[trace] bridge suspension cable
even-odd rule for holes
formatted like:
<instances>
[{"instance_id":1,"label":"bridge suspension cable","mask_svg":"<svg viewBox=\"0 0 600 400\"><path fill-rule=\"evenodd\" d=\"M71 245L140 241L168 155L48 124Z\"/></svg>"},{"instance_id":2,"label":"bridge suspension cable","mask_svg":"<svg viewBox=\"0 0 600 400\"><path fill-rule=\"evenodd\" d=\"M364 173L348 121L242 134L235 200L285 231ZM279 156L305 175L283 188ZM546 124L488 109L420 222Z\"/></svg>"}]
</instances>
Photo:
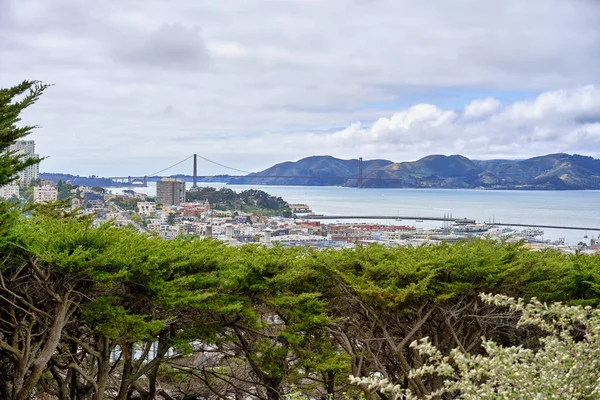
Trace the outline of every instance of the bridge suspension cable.
<instances>
[{"instance_id":1,"label":"bridge suspension cable","mask_svg":"<svg viewBox=\"0 0 600 400\"><path fill-rule=\"evenodd\" d=\"M208 162L222 167L227 169L246 174L250 174L253 172L243 170L226 165L207 158L202 156L203 155L197 155L197 157L202 159ZM147 176L149 176L149 177L158 175L170 169L179 165L192 158L195 155L192 155L168 167Z\"/></svg>"},{"instance_id":2,"label":"bridge suspension cable","mask_svg":"<svg viewBox=\"0 0 600 400\"><path fill-rule=\"evenodd\" d=\"M225 165L209 159L200 155L198 155L196 156L208 162L234 171L243 173L247 174L251 174L252 172L247 171L239 169Z\"/></svg>"},{"instance_id":3,"label":"bridge suspension cable","mask_svg":"<svg viewBox=\"0 0 600 400\"><path fill-rule=\"evenodd\" d=\"M166 168L152 174L147 176L153 176L157 175L174 167L181 164L186 161L193 157L193 155L192 155Z\"/></svg>"}]
</instances>

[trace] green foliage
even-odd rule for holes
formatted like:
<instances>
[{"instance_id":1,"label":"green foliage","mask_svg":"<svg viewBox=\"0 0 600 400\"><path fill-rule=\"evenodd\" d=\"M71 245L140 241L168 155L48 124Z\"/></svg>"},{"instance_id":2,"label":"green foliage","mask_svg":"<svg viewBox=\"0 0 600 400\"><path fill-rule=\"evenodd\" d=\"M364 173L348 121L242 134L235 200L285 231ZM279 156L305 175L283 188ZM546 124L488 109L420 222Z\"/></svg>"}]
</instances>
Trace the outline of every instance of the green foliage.
<instances>
[{"instance_id":1,"label":"green foliage","mask_svg":"<svg viewBox=\"0 0 600 400\"><path fill-rule=\"evenodd\" d=\"M4 201L3 199L0 199L0 249L6 244L8 237L8 233L13 224L19 219L20 215L19 210L16 203Z\"/></svg>"},{"instance_id":2,"label":"green foliage","mask_svg":"<svg viewBox=\"0 0 600 400\"><path fill-rule=\"evenodd\" d=\"M106 190L100 186L94 186L90 188L90 190L96 193L102 194L106 193Z\"/></svg>"},{"instance_id":3,"label":"green foliage","mask_svg":"<svg viewBox=\"0 0 600 400\"><path fill-rule=\"evenodd\" d=\"M177 217L176 213L171 212L171 213L168 214L166 222L168 222L166 223L172 226L175 225L176 221L176 217Z\"/></svg>"},{"instance_id":4,"label":"green foliage","mask_svg":"<svg viewBox=\"0 0 600 400\"><path fill-rule=\"evenodd\" d=\"M74 188L71 184L65 183L61 180L59 180L56 187L58 192L57 196L57 200L64 200L73 197L73 195L70 191Z\"/></svg>"},{"instance_id":5,"label":"green foliage","mask_svg":"<svg viewBox=\"0 0 600 400\"><path fill-rule=\"evenodd\" d=\"M96 331L108 338L124 340L131 342L137 342L143 340L153 340L156 336L165 326L165 321L153 320L146 316L131 314L123 307L115 304L120 300L116 297L106 297L102 296L95 299L85 307L82 314L84 321L95 326Z\"/></svg>"},{"instance_id":6,"label":"green foliage","mask_svg":"<svg viewBox=\"0 0 600 400\"><path fill-rule=\"evenodd\" d=\"M134 213L130 215L130 219L135 222L139 224L142 223L142 218L136 213Z\"/></svg>"},{"instance_id":7,"label":"green foliage","mask_svg":"<svg viewBox=\"0 0 600 400\"><path fill-rule=\"evenodd\" d=\"M117 196L112 198L109 201L113 202L115 205L125 210L134 211L136 210L137 204L139 202L143 199L126 196Z\"/></svg>"},{"instance_id":8,"label":"green foliage","mask_svg":"<svg viewBox=\"0 0 600 400\"><path fill-rule=\"evenodd\" d=\"M252 189L243 191L239 194L232 190L224 187L218 190L212 187L201 187L196 190L187 192L186 197L188 201L201 201L208 200L212 208L219 210L236 210L261 215L276 215L291 216L291 212L287 203L280 197L272 196L263 191Z\"/></svg>"},{"instance_id":9,"label":"green foliage","mask_svg":"<svg viewBox=\"0 0 600 400\"><path fill-rule=\"evenodd\" d=\"M47 287L57 294L69 289L76 304L60 338L60 358L71 360L94 381L103 382L97 366L100 354L108 354L118 345L141 349L156 341L163 352L154 365L166 363L177 370L178 387L203 387L192 395L209 397L210 387L224 397L237 386L265 400L293 392L292 385L307 398L339 397L347 388L346 375L386 374L392 384L402 384L424 397L440 389L440 382L424 377L409 377L410 369L423 367L423 360L408 343L428 336L445 357L456 346L475 356L481 352L481 336L506 346L540 344L541 330L514 327L518 316L504 307L481 302L477 293L484 292L597 306L600 298L600 256L564 255L554 251L530 252L516 244L477 240L449 244L391 249L377 246L338 251L256 246L229 247L216 240L163 240L106 224L93 228L91 219L77 217L55 204L36 207L27 218L11 212L13 223L6 226L0 239L0 254L5 262L0 268L7 290L0 286L3 297L21 289L21 299L27 299L25 282L38 282L20 278L20 274L38 267L48 276ZM1 342L12 343L9 311L47 321L46 313L55 306L50 295L41 297L39 284L28 296L35 304L25 313L8 303L0 312ZM125 391L148 384L144 374L134 375L146 365L129 360L132 380L110 390ZM118 381L121 366L104 358L105 374L113 374L106 382ZM0 365L13 372L14 359L0 354ZM168 347L179 353L172 357L192 356L174 361L165 355ZM49 370L61 360L45 365L46 379L55 379ZM190 367L191 360L203 360L200 366ZM157 379L167 379L160 374L165 368L157 368ZM371 399L372 391L364 387L365 397ZM81 345L71 354L73 340ZM58 383L44 382L45 387L55 387Z\"/></svg>"}]
</instances>

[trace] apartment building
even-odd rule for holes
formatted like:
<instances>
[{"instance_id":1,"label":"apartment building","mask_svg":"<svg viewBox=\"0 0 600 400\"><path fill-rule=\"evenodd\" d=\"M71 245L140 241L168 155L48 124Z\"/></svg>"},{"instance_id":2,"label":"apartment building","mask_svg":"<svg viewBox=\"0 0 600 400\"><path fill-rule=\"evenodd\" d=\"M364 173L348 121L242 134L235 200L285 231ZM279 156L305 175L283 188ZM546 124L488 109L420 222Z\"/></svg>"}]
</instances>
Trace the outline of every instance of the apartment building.
<instances>
[{"instance_id":1,"label":"apartment building","mask_svg":"<svg viewBox=\"0 0 600 400\"><path fill-rule=\"evenodd\" d=\"M57 200L58 192L55 186L49 185L42 185L44 186L34 187L33 194L34 203L45 203Z\"/></svg>"},{"instance_id":2,"label":"apartment building","mask_svg":"<svg viewBox=\"0 0 600 400\"><path fill-rule=\"evenodd\" d=\"M181 179L167 178L163 178L162 180L157 182L157 192L156 199L158 203L161 203L166 206L178 206L186 201L186 197L185 182L181 181Z\"/></svg>"},{"instance_id":3,"label":"apartment building","mask_svg":"<svg viewBox=\"0 0 600 400\"><path fill-rule=\"evenodd\" d=\"M0 198L6 199L10 199L14 196L19 197L19 186L17 185L13 185L9 184L9 185L0 186Z\"/></svg>"},{"instance_id":4,"label":"apartment building","mask_svg":"<svg viewBox=\"0 0 600 400\"><path fill-rule=\"evenodd\" d=\"M13 151L20 156L22 160L32 159L38 159L39 155L35 153L35 142L32 140L21 140L12 145L8 147L8 151ZM32 180L37 179L39 175L39 164L34 164L26 168L18 173L18 178L21 186L28 186Z\"/></svg>"},{"instance_id":5,"label":"apartment building","mask_svg":"<svg viewBox=\"0 0 600 400\"><path fill-rule=\"evenodd\" d=\"M156 203L154 202L138 202L137 204L138 214L144 216L148 216L154 214L156 211Z\"/></svg>"}]
</instances>

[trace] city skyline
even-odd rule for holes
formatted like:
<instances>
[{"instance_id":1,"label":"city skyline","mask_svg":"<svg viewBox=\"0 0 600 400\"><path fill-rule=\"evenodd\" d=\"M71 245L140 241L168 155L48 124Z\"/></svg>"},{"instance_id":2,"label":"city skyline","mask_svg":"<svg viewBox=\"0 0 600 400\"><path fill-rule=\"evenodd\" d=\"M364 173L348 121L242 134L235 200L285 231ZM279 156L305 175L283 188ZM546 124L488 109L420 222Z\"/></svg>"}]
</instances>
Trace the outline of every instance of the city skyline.
<instances>
[{"instance_id":1,"label":"city skyline","mask_svg":"<svg viewBox=\"0 0 600 400\"><path fill-rule=\"evenodd\" d=\"M100 1L58 0L54 2L0 0L0 58L5 61L0 74L0 87L7 87L29 78L54 84L24 116L23 122L42 126L32 134L41 157L47 156L39 170L87 175L149 174L195 153L234 167L256 171L284 161L325 154L341 158L383 158L395 161L412 161L430 154L460 154L474 159L523 158L558 152L577 153L600 158L600 54L598 50L600 3L586 0L455 2L432 1L424 5L406 1L365 0L236 2L150 1L141 4L131 0L112 4ZM199 163L200 174L223 174L231 171Z\"/></svg>"}]
</instances>

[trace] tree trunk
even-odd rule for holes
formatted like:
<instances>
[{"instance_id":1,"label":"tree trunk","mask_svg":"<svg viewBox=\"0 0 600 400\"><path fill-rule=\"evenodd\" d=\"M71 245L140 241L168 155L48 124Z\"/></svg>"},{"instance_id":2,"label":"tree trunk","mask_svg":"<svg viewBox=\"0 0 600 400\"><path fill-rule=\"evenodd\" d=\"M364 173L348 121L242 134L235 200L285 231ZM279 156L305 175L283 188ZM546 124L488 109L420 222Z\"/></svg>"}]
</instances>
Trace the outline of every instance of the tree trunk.
<instances>
[{"instance_id":1,"label":"tree trunk","mask_svg":"<svg viewBox=\"0 0 600 400\"><path fill-rule=\"evenodd\" d=\"M270 400L278 400L282 399L281 392L281 379L275 378L268 378L264 380L264 383L266 387L266 391L267 397Z\"/></svg>"},{"instance_id":2,"label":"tree trunk","mask_svg":"<svg viewBox=\"0 0 600 400\"><path fill-rule=\"evenodd\" d=\"M104 400L104 394L108 380L108 375L110 371L110 358L111 354L110 343L110 339L109 339L102 335L99 335L98 340L98 349L100 356L97 361L98 370L97 379L97 389L92 398L92 400Z\"/></svg>"},{"instance_id":3,"label":"tree trunk","mask_svg":"<svg viewBox=\"0 0 600 400\"><path fill-rule=\"evenodd\" d=\"M332 371L328 371L323 374L323 375L325 379L326 399L333 399L333 398L335 391L335 373Z\"/></svg>"},{"instance_id":4,"label":"tree trunk","mask_svg":"<svg viewBox=\"0 0 600 400\"><path fill-rule=\"evenodd\" d=\"M75 370L69 369L67 376L67 381L69 382L71 399L69 400L78 400L78 384L77 374ZM69 348L70 354L75 355L77 354L77 344L73 342L69 343Z\"/></svg>"},{"instance_id":5,"label":"tree trunk","mask_svg":"<svg viewBox=\"0 0 600 400\"><path fill-rule=\"evenodd\" d=\"M49 330L49 334L47 338L44 346L35 360L30 364L30 360L24 359L20 360L25 364L25 369L29 370L29 374L21 383L20 379L15 383L14 387L13 400L29 400L44 371L47 367L47 365L59 344L64 326L66 322L70 307L71 301L68 294L65 294L60 303L56 305L56 310L54 320ZM27 364L29 364L29 368L27 368Z\"/></svg>"},{"instance_id":6,"label":"tree trunk","mask_svg":"<svg viewBox=\"0 0 600 400\"><path fill-rule=\"evenodd\" d=\"M119 346L124 357L121 378L121 382L118 394L117 395L114 400L126 400L128 394L129 388L129 380L132 374L133 366L133 344L124 344Z\"/></svg>"}]
</instances>

